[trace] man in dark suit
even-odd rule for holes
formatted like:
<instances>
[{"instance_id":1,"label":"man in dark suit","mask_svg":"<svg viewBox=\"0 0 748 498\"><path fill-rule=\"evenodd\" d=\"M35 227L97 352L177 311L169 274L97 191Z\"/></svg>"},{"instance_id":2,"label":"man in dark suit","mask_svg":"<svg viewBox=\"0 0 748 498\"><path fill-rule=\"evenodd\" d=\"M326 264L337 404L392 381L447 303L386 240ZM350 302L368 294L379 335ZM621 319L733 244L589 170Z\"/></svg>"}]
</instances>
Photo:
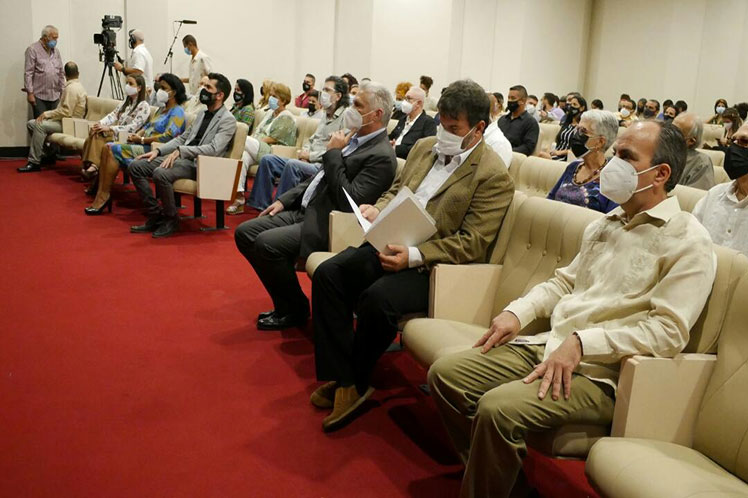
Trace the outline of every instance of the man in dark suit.
<instances>
[{"instance_id":1,"label":"man in dark suit","mask_svg":"<svg viewBox=\"0 0 748 498\"><path fill-rule=\"evenodd\" d=\"M396 155L400 158L406 159L412 147L419 139L436 134L436 124L433 118L424 111L425 91L419 87L413 86L408 91L401 105L401 110L405 115L401 117L397 125L389 135L390 142L395 148Z\"/></svg>"},{"instance_id":2,"label":"man in dark suit","mask_svg":"<svg viewBox=\"0 0 748 498\"><path fill-rule=\"evenodd\" d=\"M357 204L375 202L390 186L394 178L397 164L395 153L387 140L386 129L392 106L392 97L386 87L372 81L362 84L352 107L344 111L343 126L349 131L347 135L344 130L333 133L322 158L322 167L316 175L288 191L266 209L255 219L243 223L235 230L235 242L240 252L247 258L273 300L274 310L259 314L257 324L259 330L276 330L304 324L309 316L309 303L300 286L294 270L298 259L306 259L311 252L328 250L328 214L333 210L351 212L351 207L343 192L344 188Z\"/></svg>"},{"instance_id":3,"label":"man in dark suit","mask_svg":"<svg viewBox=\"0 0 748 498\"><path fill-rule=\"evenodd\" d=\"M199 155L218 157L225 155L236 132L236 120L224 105L231 92L231 84L223 74L212 73L208 76L209 81L201 91L200 100L207 108L198 114L194 122L184 133L168 142L159 148L137 157L128 168L128 172L148 212L148 217L145 224L131 227L131 232L138 233L153 232L153 238L170 236L179 229L179 220L174 198L173 183L179 179L196 179L196 160ZM153 194L148 179L153 179L161 205Z\"/></svg>"}]
</instances>

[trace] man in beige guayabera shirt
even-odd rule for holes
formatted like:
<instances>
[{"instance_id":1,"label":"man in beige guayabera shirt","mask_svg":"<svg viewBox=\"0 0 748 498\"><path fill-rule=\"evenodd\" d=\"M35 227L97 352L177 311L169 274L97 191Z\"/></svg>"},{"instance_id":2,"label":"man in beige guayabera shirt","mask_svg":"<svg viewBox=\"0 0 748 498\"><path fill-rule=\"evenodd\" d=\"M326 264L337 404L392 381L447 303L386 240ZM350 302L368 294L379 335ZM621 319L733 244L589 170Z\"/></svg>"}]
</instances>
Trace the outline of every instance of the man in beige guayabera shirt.
<instances>
[{"instance_id":1,"label":"man in beige guayabera shirt","mask_svg":"<svg viewBox=\"0 0 748 498\"><path fill-rule=\"evenodd\" d=\"M602 193L621 205L586 228L580 251L569 266L557 270L553 278L532 288L525 296L512 302L492 322L491 327L471 350L443 357L434 363L429 372L429 384L448 433L466 466L461 489L462 497L509 497L526 453L525 436L528 431L543 431L571 423L608 425L612 419L620 359L639 353L671 358L688 343L689 331L701 312L711 290L715 274L715 260L710 236L691 213L681 211L677 199L666 195L677 183L686 161L686 144L681 131L671 125L653 121L634 122L619 139L616 155L603 169L600 180ZM550 317L551 331L535 336L517 336L522 328L537 318Z\"/></svg>"}]
</instances>

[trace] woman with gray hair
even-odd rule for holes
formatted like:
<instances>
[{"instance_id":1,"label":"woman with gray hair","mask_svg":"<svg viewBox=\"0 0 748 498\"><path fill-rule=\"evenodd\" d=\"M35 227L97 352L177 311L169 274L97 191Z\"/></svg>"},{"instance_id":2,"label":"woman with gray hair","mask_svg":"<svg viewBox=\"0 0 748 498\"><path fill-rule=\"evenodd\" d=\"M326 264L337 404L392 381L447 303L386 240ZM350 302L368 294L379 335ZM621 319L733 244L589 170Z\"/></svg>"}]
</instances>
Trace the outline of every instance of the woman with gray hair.
<instances>
[{"instance_id":1,"label":"woman with gray hair","mask_svg":"<svg viewBox=\"0 0 748 498\"><path fill-rule=\"evenodd\" d=\"M618 119L612 112L601 110L590 110L583 114L574 133L570 138L570 150L578 158L570 163L547 197L551 199L592 209L606 213L618 205L601 194L599 181L600 173L607 162L605 153L616 139L618 131Z\"/></svg>"}]
</instances>

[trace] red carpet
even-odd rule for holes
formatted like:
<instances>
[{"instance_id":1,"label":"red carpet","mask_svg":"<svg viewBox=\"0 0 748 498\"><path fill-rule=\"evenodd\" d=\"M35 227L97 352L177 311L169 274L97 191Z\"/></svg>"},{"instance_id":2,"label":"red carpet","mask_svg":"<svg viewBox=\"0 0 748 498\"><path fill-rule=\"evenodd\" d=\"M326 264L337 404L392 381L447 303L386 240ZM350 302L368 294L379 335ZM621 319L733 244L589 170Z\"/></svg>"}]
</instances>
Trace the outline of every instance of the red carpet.
<instances>
[{"instance_id":1,"label":"red carpet","mask_svg":"<svg viewBox=\"0 0 748 498\"><path fill-rule=\"evenodd\" d=\"M82 212L89 201L77 176L78 160L70 160L36 174L16 174L20 161L0 161L2 266L0 324L0 496L4 497L310 497L457 496L461 469L449 448L431 400L416 389L426 374L406 353L387 354L378 366L373 383L378 389L363 415L341 431L326 436L319 427L325 414L311 407L307 399L315 384L310 331L258 332L253 322L256 315L271 305L249 265L235 249L232 230L203 233L198 228L213 221L212 202L203 203L206 219L184 222L182 232L164 241L127 232L130 225L142 222L136 193L118 184L113 213L91 219ZM231 229L249 216L227 217Z\"/></svg>"}]
</instances>

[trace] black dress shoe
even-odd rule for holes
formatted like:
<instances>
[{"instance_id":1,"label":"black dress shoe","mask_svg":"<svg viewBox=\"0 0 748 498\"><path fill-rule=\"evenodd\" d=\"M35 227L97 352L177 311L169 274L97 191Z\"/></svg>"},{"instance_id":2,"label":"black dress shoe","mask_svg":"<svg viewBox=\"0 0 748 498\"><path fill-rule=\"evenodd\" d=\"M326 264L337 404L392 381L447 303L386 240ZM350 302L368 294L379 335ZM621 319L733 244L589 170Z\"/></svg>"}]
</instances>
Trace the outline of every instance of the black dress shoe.
<instances>
[{"instance_id":1,"label":"black dress shoe","mask_svg":"<svg viewBox=\"0 0 748 498\"><path fill-rule=\"evenodd\" d=\"M262 312L258 314L257 321L270 317L275 315L275 310L270 310L268 311Z\"/></svg>"},{"instance_id":2,"label":"black dress shoe","mask_svg":"<svg viewBox=\"0 0 748 498\"><path fill-rule=\"evenodd\" d=\"M41 169L40 165L29 162L26 166L17 168L18 173L38 172L42 170Z\"/></svg>"},{"instance_id":3,"label":"black dress shoe","mask_svg":"<svg viewBox=\"0 0 748 498\"><path fill-rule=\"evenodd\" d=\"M258 330L281 330L293 327L304 327L309 316L301 315L291 315L279 316L274 314L272 315L258 320L257 325Z\"/></svg>"},{"instance_id":4,"label":"black dress shoe","mask_svg":"<svg viewBox=\"0 0 748 498\"><path fill-rule=\"evenodd\" d=\"M150 216L143 225L131 226L130 231L132 233L147 233L156 231L161 223L162 219L160 216Z\"/></svg>"},{"instance_id":5,"label":"black dress shoe","mask_svg":"<svg viewBox=\"0 0 748 498\"><path fill-rule=\"evenodd\" d=\"M179 221L178 216L174 218L165 218L154 232L153 231L152 238L163 238L168 237L172 235L178 231L179 227Z\"/></svg>"}]
</instances>

